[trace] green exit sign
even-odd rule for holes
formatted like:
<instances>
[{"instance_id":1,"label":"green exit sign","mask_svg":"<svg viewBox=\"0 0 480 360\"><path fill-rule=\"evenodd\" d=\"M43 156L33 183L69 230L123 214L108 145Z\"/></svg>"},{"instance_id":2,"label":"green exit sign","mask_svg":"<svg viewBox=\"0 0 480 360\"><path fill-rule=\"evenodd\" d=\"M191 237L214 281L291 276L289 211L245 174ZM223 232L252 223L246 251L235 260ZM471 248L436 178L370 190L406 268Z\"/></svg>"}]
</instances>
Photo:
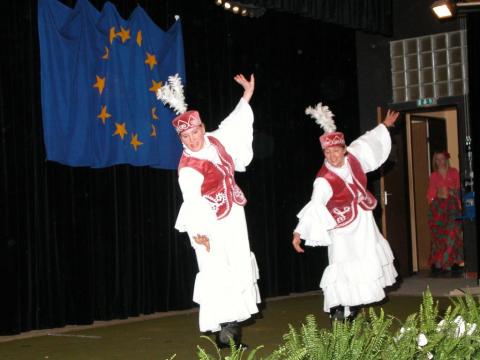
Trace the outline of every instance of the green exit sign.
<instances>
[{"instance_id":1,"label":"green exit sign","mask_svg":"<svg viewBox=\"0 0 480 360\"><path fill-rule=\"evenodd\" d=\"M422 99L417 99L417 105L418 107L427 106L436 105L436 98L420 98Z\"/></svg>"}]
</instances>

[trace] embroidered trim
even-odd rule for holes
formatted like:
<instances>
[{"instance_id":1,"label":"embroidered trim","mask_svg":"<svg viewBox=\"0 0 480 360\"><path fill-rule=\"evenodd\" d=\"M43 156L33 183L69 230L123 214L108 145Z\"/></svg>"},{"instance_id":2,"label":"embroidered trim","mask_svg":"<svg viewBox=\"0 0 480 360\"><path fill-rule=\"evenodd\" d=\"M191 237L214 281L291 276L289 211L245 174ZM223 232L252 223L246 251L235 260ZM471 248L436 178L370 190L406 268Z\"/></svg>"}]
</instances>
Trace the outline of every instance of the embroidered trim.
<instances>
[{"instance_id":1,"label":"embroidered trim","mask_svg":"<svg viewBox=\"0 0 480 360\"><path fill-rule=\"evenodd\" d=\"M339 222L336 217L335 219L337 222L337 226L334 228L339 228L344 227L350 224L356 219L357 215L357 208L355 202L356 198L355 193L351 188L349 184L345 182L346 188L349 190L353 197L353 200L349 207L350 208L352 209L352 214L347 221L344 216L343 222ZM343 207L346 208L348 207ZM344 212L343 215L345 214Z\"/></svg>"},{"instance_id":2,"label":"embroidered trim","mask_svg":"<svg viewBox=\"0 0 480 360\"><path fill-rule=\"evenodd\" d=\"M377 201L374 197L369 195L366 190L361 183L355 176L355 174L351 168L350 163L349 161L348 163L352 177L352 178L354 182L360 190L360 197L358 194L354 196L359 200L357 200L359 205L365 210L372 210L376 207L377 203Z\"/></svg>"},{"instance_id":3,"label":"embroidered trim","mask_svg":"<svg viewBox=\"0 0 480 360\"><path fill-rule=\"evenodd\" d=\"M235 182L234 175L234 166L233 161L224 156L226 152L220 147L221 143L219 143L217 139L209 136L210 142L215 149L220 161L218 164L207 159L198 159L200 162L204 161L214 166L216 170L220 173L219 181L215 187L220 190L213 194L213 190L208 194L201 195L209 202L211 209L215 212L217 219L221 219L225 217L230 213L233 201L234 202L241 206L245 205L247 201L242 191ZM193 156L185 152L184 152L184 157L198 160ZM225 152L223 156L221 152Z\"/></svg>"}]
</instances>

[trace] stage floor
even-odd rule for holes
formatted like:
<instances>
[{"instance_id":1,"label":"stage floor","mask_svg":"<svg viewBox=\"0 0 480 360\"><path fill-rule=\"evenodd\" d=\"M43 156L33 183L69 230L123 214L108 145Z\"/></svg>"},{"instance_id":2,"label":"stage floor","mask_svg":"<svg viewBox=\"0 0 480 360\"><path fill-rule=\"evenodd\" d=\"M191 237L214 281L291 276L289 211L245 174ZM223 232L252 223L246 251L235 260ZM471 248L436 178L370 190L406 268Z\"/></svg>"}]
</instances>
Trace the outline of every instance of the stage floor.
<instances>
[{"instance_id":1,"label":"stage floor","mask_svg":"<svg viewBox=\"0 0 480 360\"><path fill-rule=\"evenodd\" d=\"M196 359L197 344L214 354L213 347L207 340L200 338L197 321L198 312L194 309L180 312L159 313L130 319L105 322L97 322L89 326L70 326L62 328L28 332L20 335L0 337L0 359L90 359L167 359L176 353L176 359ZM321 291L316 291L269 299L261 305L261 313L250 323L244 327L244 342L253 348L259 345L265 346L258 354L265 356L277 348L288 329L288 324L299 326L308 314L315 315L320 327L330 327L328 316L322 311L323 301ZM446 306L450 302L445 297L453 290L477 286L477 281L460 278L432 278L425 274L419 274L401 281L397 289L391 289L385 302L375 305L374 308L383 307L386 313L399 319L397 326L410 314L417 311L421 300L421 294L428 286L436 298L440 296L441 305Z\"/></svg>"}]
</instances>

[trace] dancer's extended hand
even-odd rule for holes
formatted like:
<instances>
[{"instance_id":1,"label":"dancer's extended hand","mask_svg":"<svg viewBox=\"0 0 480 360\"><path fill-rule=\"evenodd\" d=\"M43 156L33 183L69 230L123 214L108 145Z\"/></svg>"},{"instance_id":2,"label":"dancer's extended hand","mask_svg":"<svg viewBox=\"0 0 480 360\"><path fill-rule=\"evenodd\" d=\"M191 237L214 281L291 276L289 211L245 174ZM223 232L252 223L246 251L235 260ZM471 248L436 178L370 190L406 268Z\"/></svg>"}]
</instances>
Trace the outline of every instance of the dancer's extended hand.
<instances>
[{"instance_id":1,"label":"dancer's extended hand","mask_svg":"<svg viewBox=\"0 0 480 360\"><path fill-rule=\"evenodd\" d=\"M399 112L391 110L388 110L386 115L383 121L383 123L387 128L394 127L397 120L399 116Z\"/></svg>"},{"instance_id":2,"label":"dancer's extended hand","mask_svg":"<svg viewBox=\"0 0 480 360\"><path fill-rule=\"evenodd\" d=\"M234 80L241 85L244 89L243 99L249 102L253 94L255 86L255 79L253 74L250 75L250 79L248 80L245 78L243 74L238 74L234 76Z\"/></svg>"}]
</instances>

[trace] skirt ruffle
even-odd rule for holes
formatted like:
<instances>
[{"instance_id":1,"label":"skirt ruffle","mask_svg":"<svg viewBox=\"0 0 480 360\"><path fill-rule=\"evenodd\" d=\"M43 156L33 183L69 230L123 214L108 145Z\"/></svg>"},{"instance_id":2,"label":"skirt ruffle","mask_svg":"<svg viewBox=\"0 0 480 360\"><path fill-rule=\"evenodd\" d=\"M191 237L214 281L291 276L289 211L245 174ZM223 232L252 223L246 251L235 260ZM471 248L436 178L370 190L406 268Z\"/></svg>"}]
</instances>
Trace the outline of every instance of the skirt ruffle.
<instances>
[{"instance_id":1,"label":"skirt ruffle","mask_svg":"<svg viewBox=\"0 0 480 360\"><path fill-rule=\"evenodd\" d=\"M382 238L376 241L374 253L361 258L346 261L334 262L328 266L325 270L321 280L320 285L324 293L324 311L328 312L333 307L341 305L346 306L357 306L381 301L385 296L384 288L394 284L398 275L393 265L394 258L391 250L385 239Z\"/></svg>"},{"instance_id":2,"label":"skirt ruffle","mask_svg":"<svg viewBox=\"0 0 480 360\"><path fill-rule=\"evenodd\" d=\"M258 311L257 305L260 301L260 294L257 283L259 276L258 268L254 254L251 252L251 278L247 279L228 269L223 269L220 271L214 267L199 272L196 277L194 290L193 301L200 305L199 320L200 331L219 331L221 323L236 321L240 322L249 318Z\"/></svg>"}]
</instances>

